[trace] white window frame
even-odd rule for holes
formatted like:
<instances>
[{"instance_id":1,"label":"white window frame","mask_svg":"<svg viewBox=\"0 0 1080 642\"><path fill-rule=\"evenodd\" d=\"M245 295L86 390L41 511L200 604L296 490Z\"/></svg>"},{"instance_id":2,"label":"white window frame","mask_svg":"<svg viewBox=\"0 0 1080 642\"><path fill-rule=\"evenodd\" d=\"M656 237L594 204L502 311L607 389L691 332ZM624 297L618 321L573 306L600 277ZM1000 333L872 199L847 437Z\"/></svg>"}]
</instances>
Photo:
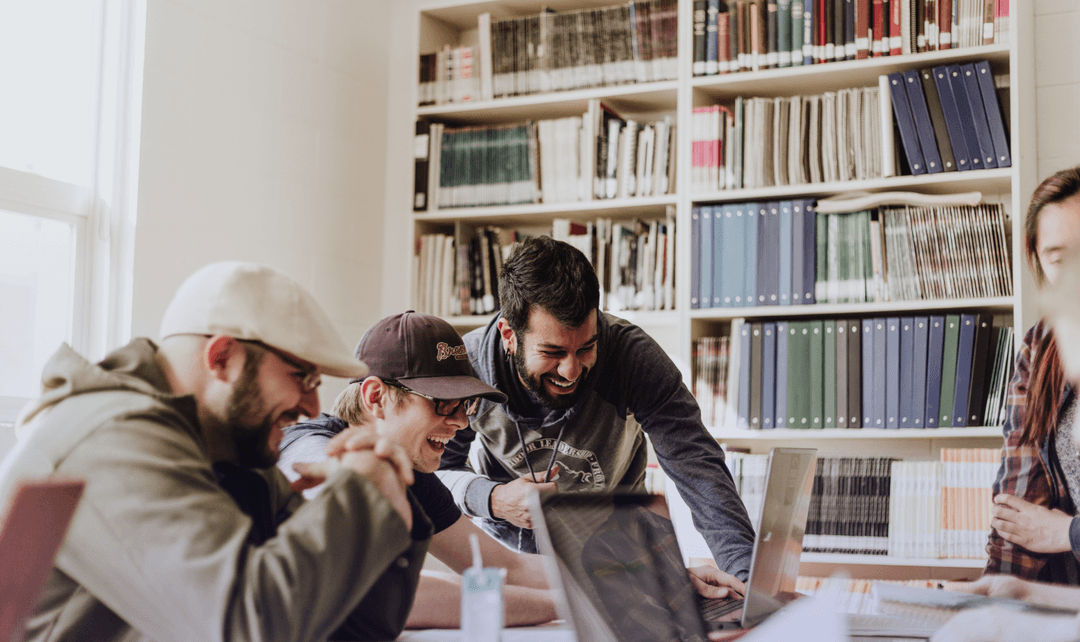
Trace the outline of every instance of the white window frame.
<instances>
[{"instance_id":1,"label":"white window frame","mask_svg":"<svg viewBox=\"0 0 1080 642\"><path fill-rule=\"evenodd\" d=\"M72 224L76 235L71 346L90 360L99 360L110 350L130 341L135 229L141 120L142 78L145 43L146 0L103 0L103 14L98 24L101 30L100 86L97 105L94 186L83 187L0 166L0 209ZM0 396L0 424L12 423L27 400L23 398Z\"/></svg>"}]
</instances>

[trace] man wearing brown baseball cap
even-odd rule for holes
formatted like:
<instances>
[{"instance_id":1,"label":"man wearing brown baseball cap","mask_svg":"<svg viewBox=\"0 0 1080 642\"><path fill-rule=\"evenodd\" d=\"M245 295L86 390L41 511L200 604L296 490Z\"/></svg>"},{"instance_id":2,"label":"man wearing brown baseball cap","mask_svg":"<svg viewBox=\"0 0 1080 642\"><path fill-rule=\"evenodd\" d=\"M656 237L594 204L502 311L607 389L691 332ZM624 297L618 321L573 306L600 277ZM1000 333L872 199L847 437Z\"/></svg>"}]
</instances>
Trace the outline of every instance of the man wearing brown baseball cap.
<instances>
[{"instance_id":1,"label":"man wearing brown baseball cap","mask_svg":"<svg viewBox=\"0 0 1080 642\"><path fill-rule=\"evenodd\" d=\"M27 640L263 640L388 639L397 636L407 614L431 533L431 523L405 490L413 475L402 449L374 435L357 436L324 467L325 490L307 503L274 467L282 428L303 416L317 416L320 375L360 377L367 368L350 354L319 305L299 284L277 270L248 263L212 263L191 276L180 288L164 316L160 343L138 338L94 365L63 345L45 367L41 398L25 409L16 429L20 442L0 467L0 485L6 493L17 480L31 475L85 478L86 490L27 632Z\"/></svg>"},{"instance_id":2,"label":"man wearing brown baseball cap","mask_svg":"<svg viewBox=\"0 0 1080 642\"><path fill-rule=\"evenodd\" d=\"M553 620L557 615L538 556L517 554L504 547L463 517L448 489L434 476L447 442L466 426L479 398L501 404L507 398L501 392L475 377L461 337L444 319L410 311L382 319L366 331L354 353L370 367L368 377L354 379L336 400L333 415L325 414L314 420L286 428L279 465L290 478L308 470L302 462L316 462L326 458L328 442L356 430L369 430L403 447L412 465L416 481L409 489L435 526L430 553L459 574L470 564L469 535L477 534L485 566L506 567L505 620L509 625L532 624ZM407 627L457 628L460 624L460 580L456 575L424 573ZM304 494L319 492L314 488Z\"/></svg>"}]
</instances>

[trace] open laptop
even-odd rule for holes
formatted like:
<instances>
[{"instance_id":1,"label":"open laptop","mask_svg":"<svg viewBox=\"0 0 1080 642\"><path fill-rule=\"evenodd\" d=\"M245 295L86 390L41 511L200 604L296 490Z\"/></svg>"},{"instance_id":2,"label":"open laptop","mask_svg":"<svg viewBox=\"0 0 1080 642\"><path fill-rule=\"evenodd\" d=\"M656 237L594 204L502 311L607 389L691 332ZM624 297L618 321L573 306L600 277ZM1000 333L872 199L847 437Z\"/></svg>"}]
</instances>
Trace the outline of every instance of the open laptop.
<instances>
[{"instance_id":1,"label":"open laptop","mask_svg":"<svg viewBox=\"0 0 1080 642\"><path fill-rule=\"evenodd\" d=\"M774 448L770 454L761 526L755 539L746 600L729 600L728 612L706 618L711 603L702 604L689 579L663 497L647 495L560 493L532 497L531 511L538 544L545 558L551 585L564 588L559 611L573 626L580 641L673 640L706 640L706 630L754 626L793 599L815 468L816 451L812 449Z\"/></svg>"},{"instance_id":2,"label":"open laptop","mask_svg":"<svg viewBox=\"0 0 1080 642\"><path fill-rule=\"evenodd\" d=\"M84 482L76 480L47 479L23 482L15 488L0 534L0 632L0 641L23 640L26 622L36 605L83 491Z\"/></svg>"}]
</instances>

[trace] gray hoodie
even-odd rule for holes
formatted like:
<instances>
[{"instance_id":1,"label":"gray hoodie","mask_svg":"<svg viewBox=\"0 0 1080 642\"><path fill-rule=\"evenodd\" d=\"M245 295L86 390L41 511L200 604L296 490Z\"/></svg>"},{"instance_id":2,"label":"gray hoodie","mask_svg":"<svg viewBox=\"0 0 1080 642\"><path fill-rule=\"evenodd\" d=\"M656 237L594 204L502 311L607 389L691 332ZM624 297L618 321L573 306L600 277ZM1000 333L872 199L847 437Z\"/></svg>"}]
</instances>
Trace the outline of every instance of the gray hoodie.
<instances>
[{"instance_id":1,"label":"gray hoodie","mask_svg":"<svg viewBox=\"0 0 1080 642\"><path fill-rule=\"evenodd\" d=\"M530 474L524 451L536 472L545 470L561 431L557 459L560 470L557 483L560 491L643 491L647 456L647 433L663 470L673 481L691 509L696 527L708 543L719 568L746 581L752 556L753 528L725 463L723 451L703 426L696 401L682 382L681 373L659 345L640 328L606 313L598 318L597 362L584 381L581 399L569 410L549 411L521 384L511 359L506 358L496 324L498 315L485 327L469 332L464 338L473 366L480 378L509 396L505 406L484 400L466 430L459 431L442 457L440 478L450 488L459 507L496 538L522 551L535 552L532 532L491 516L490 493L496 485ZM479 471L474 471L468 460L470 445L479 436ZM523 452L519 428L526 445Z\"/></svg>"},{"instance_id":2,"label":"gray hoodie","mask_svg":"<svg viewBox=\"0 0 1080 642\"><path fill-rule=\"evenodd\" d=\"M256 508L270 528L260 533L252 519L222 487L222 480L205 451L192 396L173 396L150 341L139 338L95 366L64 345L44 367L42 397L25 410L16 429L19 442L0 467L0 488L6 497L18 479L53 475L85 479L86 489L27 631L27 640L119 641L144 639L157 641L323 640L336 632L358 639L389 639L399 634L410 606L432 527L414 505L412 533L377 489L361 476L342 468L334 473L317 499L305 503L276 469L244 470L261 488Z\"/></svg>"}]
</instances>

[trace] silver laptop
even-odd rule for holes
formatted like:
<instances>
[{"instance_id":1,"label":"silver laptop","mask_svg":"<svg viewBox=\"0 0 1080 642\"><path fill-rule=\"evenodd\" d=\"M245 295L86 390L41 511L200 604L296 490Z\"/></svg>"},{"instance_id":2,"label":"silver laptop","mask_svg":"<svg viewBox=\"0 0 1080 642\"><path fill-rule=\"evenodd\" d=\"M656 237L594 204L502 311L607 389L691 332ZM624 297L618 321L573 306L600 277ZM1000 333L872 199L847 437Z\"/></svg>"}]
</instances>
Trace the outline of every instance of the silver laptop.
<instances>
[{"instance_id":1,"label":"silver laptop","mask_svg":"<svg viewBox=\"0 0 1080 642\"><path fill-rule=\"evenodd\" d=\"M663 497L647 495L560 493L532 497L531 511L539 548L545 556L550 585L563 587L559 613L572 624L580 641L673 640L704 641L708 630L754 626L793 599L815 468L815 449L776 448L770 453L761 528L755 540L746 600L726 600L728 612L706 619L707 611L724 611L712 603L702 603L689 580Z\"/></svg>"}]
</instances>

